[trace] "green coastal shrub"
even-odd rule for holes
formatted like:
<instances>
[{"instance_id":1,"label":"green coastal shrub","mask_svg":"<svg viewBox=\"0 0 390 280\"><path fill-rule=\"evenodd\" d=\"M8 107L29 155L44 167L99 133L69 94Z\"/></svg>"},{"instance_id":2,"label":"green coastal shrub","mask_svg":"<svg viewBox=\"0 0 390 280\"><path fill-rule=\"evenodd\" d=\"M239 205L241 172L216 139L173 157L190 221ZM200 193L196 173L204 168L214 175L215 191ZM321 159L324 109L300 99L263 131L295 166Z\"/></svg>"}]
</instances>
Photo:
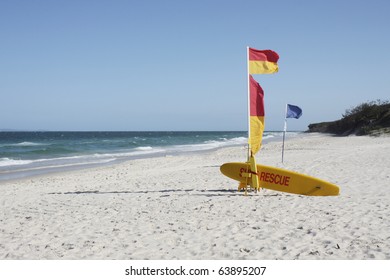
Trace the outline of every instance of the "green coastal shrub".
<instances>
[{"instance_id":1,"label":"green coastal shrub","mask_svg":"<svg viewBox=\"0 0 390 280\"><path fill-rule=\"evenodd\" d=\"M336 121L309 125L309 132L322 132L331 133L339 135L348 135L352 134L361 135L366 135L379 132L380 131L387 133L390 127L390 102L386 100L385 101L379 100L365 102L346 110L341 119Z\"/></svg>"}]
</instances>

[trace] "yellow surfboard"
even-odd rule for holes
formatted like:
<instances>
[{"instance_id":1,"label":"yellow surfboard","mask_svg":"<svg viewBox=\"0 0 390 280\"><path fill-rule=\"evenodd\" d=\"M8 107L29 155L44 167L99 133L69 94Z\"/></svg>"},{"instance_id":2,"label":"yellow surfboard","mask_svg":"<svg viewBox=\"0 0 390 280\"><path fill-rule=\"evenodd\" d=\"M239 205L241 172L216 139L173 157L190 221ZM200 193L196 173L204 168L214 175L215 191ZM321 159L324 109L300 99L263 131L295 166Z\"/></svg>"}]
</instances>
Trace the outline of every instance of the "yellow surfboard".
<instances>
[{"instance_id":1,"label":"yellow surfboard","mask_svg":"<svg viewBox=\"0 0 390 280\"><path fill-rule=\"evenodd\" d=\"M260 187L277 191L310 196L334 196L339 195L339 187L323 180L306 175L283 169L257 164L257 174L253 174L248 163L236 162L231 163L225 163L220 168L221 172L226 176L237 181L250 184L251 180L248 180L248 176L258 176L260 183Z\"/></svg>"}]
</instances>

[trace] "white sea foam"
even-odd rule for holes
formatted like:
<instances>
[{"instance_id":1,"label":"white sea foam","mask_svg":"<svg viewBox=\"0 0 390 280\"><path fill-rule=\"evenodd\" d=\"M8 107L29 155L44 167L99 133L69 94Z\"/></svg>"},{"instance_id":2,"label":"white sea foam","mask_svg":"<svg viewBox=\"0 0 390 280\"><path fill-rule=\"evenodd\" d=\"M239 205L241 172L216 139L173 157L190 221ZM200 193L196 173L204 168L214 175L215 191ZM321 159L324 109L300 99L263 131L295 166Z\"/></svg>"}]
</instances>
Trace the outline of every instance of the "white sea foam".
<instances>
[{"instance_id":1,"label":"white sea foam","mask_svg":"<svg viewBox=\"0 0 390 280\"><path fill-rule=\"evenodd\" d=\"M28 142L22 142L14 144L9 144L9 146L23 146L21 147L26 146L24 147L31 146L36 146L49 145L47 144L42 143Z\"/></svg>"},{"instance_id":2,"label":"white sea foam","mask_svg":"<svg viewBox=\"0 0 390 280\"><path fill-rule=\"evenodd\" d=\"M5 158L1 158L0 161L0 167L10 166L17 165L24 165L29 164L33 162L33 160L21 160Z\"/></svg>"},{"instance_id":3,"label":"white sea foam","mask_svg":"<svg viewBox=\"0 0 390 280\"><path fill-rule=\"evenodd\" d=\"M146 146L144 147L139 147L135 148L135 150L142 151L149 151L154 149L150 146Z\"/></svg>"},{"instance_id":4,"label":"white sea foam","mask_svg":"<svg viewBox=\"0 0 390 280\"><path fill-rule=\"evenodd\" d=\"M211 150L223 147L242 145L243 145L247 142L247 138L243 137L239 137L235 138L229 139L224 139L221 141L212 140L206 141L203 143L196 144L178 145L172 146L169 150L169 151L176 152L189 152L204 151Z\"/></svg>"}]
</instances>

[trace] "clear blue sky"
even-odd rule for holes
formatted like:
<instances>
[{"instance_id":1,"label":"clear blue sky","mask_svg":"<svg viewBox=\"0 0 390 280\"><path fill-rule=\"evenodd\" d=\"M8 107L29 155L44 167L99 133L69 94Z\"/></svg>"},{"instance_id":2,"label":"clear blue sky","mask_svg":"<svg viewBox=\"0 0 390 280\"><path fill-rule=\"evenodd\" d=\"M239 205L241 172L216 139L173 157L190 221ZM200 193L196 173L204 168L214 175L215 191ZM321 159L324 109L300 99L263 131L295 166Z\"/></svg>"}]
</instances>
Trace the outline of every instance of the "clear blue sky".
<instances>
[{"instance_id":1,"label":"clear blue sky","mask_svg":"<svg viewBox=\"0 0 390 280\"><path fill-rule=\"evenodd\" d=\"M279 72L272 75L256 75L255 79L261 84L265 92L266 130L283 130L285 103L298 104L303 110L303 117L287 121L289 130L306 130L309 123L339 119L346 109L365 101L379 99L384 100L390 98L390 0L267 1L255 0L138 1L128 0L98 1L0 0L0 129L89 130L247 130L246 45L258 49L272 49L280 54Z\"/></svg>"}]
</instances>

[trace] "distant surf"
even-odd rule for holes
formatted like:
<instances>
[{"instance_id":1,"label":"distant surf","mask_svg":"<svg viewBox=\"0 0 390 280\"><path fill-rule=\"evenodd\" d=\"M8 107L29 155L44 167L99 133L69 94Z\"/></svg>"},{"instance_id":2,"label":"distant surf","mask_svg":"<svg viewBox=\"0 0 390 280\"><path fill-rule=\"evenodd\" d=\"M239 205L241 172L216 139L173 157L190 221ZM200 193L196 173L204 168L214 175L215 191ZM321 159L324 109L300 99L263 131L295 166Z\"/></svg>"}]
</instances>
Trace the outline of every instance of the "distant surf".
<instances>
[{"instance_id":1,"label":"distant surf","mask_svg":"<svg viewBox=\"0 0 390 280\"><path fill-rule=\"evenodd\" d=\"M0 181L14 179L64 170L103 165L132 159L207 151L224 147L246 145L247 141L247 132L239 131L233 131L202 132L196 131L194 132L0 132ZM281 137L283 132L265 132L263 138L264 142Z\"/></svg>"}]
</instances>

